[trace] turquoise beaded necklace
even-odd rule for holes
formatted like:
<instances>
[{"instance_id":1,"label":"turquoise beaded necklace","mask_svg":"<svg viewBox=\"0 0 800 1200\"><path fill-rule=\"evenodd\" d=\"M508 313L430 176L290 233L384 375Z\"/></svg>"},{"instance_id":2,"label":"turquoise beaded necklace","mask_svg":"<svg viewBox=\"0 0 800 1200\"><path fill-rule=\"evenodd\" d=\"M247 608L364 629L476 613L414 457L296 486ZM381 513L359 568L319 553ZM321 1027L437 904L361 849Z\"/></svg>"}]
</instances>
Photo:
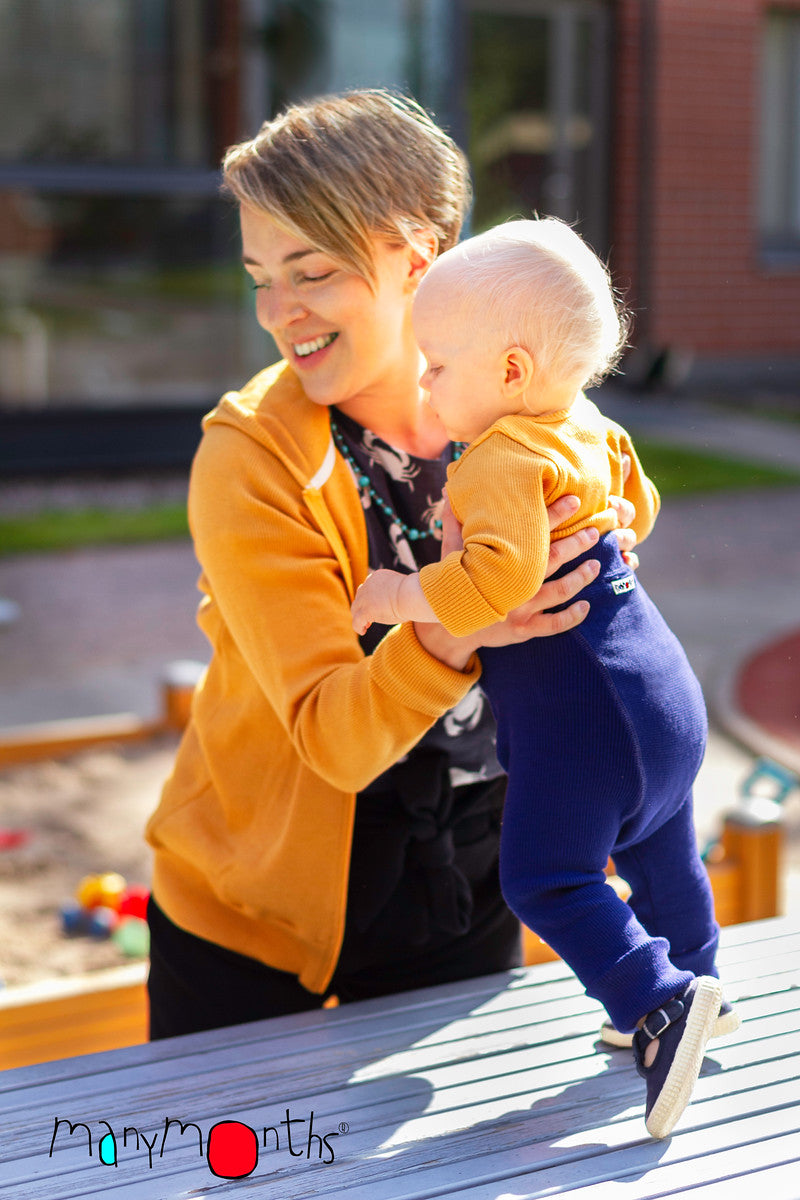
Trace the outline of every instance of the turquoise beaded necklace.
<instances>
[{"instance_id":1,"label":"turquoise beaded necklace","mask_svg":"<svg viewBox=\"0 0 800 1200\"><path fill-rule=\"evenodd\" d=\"M435 520L430 528L422 530L410 526L401 519L392 506L377 493L370 478L353 458L342 433L335 420L332 409L329 409L331 430L336 446L352 470L358 486L362 493L368 494L372 501L392 522L396 524L411 542L435 536L442 531L442 519ZM453 461L457 460L464 451L466 443L454 443Z\"/></svg>"}]
</instances>

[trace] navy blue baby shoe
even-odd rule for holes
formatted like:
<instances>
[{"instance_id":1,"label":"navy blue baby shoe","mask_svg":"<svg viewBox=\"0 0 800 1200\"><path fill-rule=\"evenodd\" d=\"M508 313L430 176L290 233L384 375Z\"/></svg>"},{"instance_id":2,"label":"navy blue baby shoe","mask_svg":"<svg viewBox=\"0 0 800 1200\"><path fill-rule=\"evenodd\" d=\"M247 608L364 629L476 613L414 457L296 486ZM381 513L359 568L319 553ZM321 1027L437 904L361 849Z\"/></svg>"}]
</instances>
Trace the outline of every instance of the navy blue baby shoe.
<instances>
[{"instance_id":1,"label":"navy blue baby shoe","mask_svg":"<svg viewBox=\"0 0 800 1200\"><path fill-rule=\"evenodd\" d=\"M715 1038L724 1036L734 1032L739 1029L741 1022L739 1014L727 1000L723 998L718 1015L710 1037ZM606 1019L601 1026L600 1033L600 1040L606 1044L619 1048L630 1048L633 1044L633 1034L620 1032L613 1024L610 1019Z\"/></svg>"},{"instance_id":2,"label":"navy blue baby shoe","mask_svg":"<svg viewBox=\"0 0 800 1200\"><path fill-rule=\"evenodd\" d=\"M694 979L680 995L649 1014L642 1025L633 1036L633 1048L638 1073L647 1081L646 1126L650 1134L657 1139L667 1137L687 1106L700 1071L707 1042L714 1032L722 1001L722 988L719 980L709 976L701 976ZM645 1066L645 1053L649 1044L657 1038L659 1044L652 1066Z\"/></svg>"}]
</instances>

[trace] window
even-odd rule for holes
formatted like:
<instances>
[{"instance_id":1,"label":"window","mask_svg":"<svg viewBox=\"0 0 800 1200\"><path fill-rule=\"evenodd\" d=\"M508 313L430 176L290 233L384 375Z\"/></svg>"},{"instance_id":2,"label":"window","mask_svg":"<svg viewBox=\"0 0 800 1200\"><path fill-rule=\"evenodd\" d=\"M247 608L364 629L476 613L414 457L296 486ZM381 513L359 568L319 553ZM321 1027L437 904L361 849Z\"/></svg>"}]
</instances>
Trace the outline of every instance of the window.
<instances>
[{"instance_id":1,"label":"window","mask_svg":"<svg viewBox=\"0 0 800 1200\"><path fill-rule=\"evenodd\" d=\"M409 87L410 11L403 0L173 0L0 0L0 410L183 405L204 409L276 357L274 346L255 322L251 292L240 264L237 213L230 201L219 196L219 162L226 147L255 131L262 120L291 99L356 86Z\"/></svg>"},{"instance_id":2,"label":"window","mask_svg":"<svg viewBox=\"0 0 800 1200\"><path fill-rule=\"evenodd\" d=\"M760 146L761 150L758 207L759 229L762 249L771 256L800 258L800 13L774 12L767 15L762 47Z\"/></svg>"},{"instance_id":3,"label":"window","mask_svg":"<svg viewBox=\"0 0 800 1200\"><path fill-rule=\"evenodd\" d=\"M229 200L220 198L218 164L226 147L254 133L263 119L291 100L352 87L382 86L413 92L467 149L473 163L476 195L473 229L534 209L579 221L581 231L602 253L605 235L609 5L601 0L0 0L0 409L30 408L207 405L275 358L275 348L254 320L252 298L240 265L237 214Z\"/></svg>"},{"instance_id":4,"label":"window","mask_svg":"<svg viewBox=\"0 0 800 1200\"><path fill-rule=\"evenodd\" d=\"M0 159L4 162L76 162L97 164L215 166L219 65L208 53L223 33L222 8L204 0L0 0L0 77L3 91L0 109Z\"/></svg>"},{"instance_id":5,"label":"window","mask_svg":"<svg viewBox=\"0 0 800 1200\"><path fill-rule=\"evenodd\" d=\"M0 0L0 341L0 408L207 403L244 374L240 369L242 292L237 269L235 213L219 196L218 162L223 147L239 137L239 26L228 17L235 8L226 0Z\"/></svg>"},{"instance_id":6,"label":"window","mask_svg":"<svg viewBox=\"0 0 800 1200\"><path fill-rule=\"evenodd\" d=\"M605 5L579 0L470 0L465 6L465 105L469 121L468 154L473 168L476 195L473 225L476 231L513 216L530 216L534 211L578 223L581 232L602 254L606 240L607 122L610 19Z\"/></svg>"}]
</instances>

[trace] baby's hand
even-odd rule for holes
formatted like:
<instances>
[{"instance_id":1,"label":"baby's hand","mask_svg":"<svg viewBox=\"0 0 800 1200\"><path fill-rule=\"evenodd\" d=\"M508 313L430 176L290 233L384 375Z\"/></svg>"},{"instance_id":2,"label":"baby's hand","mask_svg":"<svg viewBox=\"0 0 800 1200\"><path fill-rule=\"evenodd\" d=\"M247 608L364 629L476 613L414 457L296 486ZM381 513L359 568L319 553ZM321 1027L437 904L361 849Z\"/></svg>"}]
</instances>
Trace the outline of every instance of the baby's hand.
<instances>
[{"instance_id":1,"label":"baby's hand","mask_svg":"<svg viewBox=\"0 0 800 1200\"><path fill-rule=\"evenodd\" d=\"M379 569L370 575L358 589L351 607L351 613L353 628L357 634L363 635L373 622L394 626L401 619L397 609L399 591L404 577L401 573L383 569Z\"/></svg>"}]
</instances>

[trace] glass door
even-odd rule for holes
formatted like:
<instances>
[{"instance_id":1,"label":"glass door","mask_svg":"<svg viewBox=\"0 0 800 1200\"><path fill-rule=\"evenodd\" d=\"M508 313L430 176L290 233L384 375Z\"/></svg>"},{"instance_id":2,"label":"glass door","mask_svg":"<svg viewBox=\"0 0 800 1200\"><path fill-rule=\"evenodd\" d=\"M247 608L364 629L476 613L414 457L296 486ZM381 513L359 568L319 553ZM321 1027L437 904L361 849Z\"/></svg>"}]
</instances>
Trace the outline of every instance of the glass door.
<instances>
[{"instance_id":1,"label":"glass door","mask_svg":"<svg viewBox=\"0 0 800 1200\"><path fill-rule=\"evenodd\" d=\"M475 202L471 225L475 232L514 216L553 215L573 223L601 254L607 251L608 107L610 45L610 15L605 4L583 0L466 0L462 11L462 104L467 124L466 141L475 183Z\"/></svg>"}]
</instances>

